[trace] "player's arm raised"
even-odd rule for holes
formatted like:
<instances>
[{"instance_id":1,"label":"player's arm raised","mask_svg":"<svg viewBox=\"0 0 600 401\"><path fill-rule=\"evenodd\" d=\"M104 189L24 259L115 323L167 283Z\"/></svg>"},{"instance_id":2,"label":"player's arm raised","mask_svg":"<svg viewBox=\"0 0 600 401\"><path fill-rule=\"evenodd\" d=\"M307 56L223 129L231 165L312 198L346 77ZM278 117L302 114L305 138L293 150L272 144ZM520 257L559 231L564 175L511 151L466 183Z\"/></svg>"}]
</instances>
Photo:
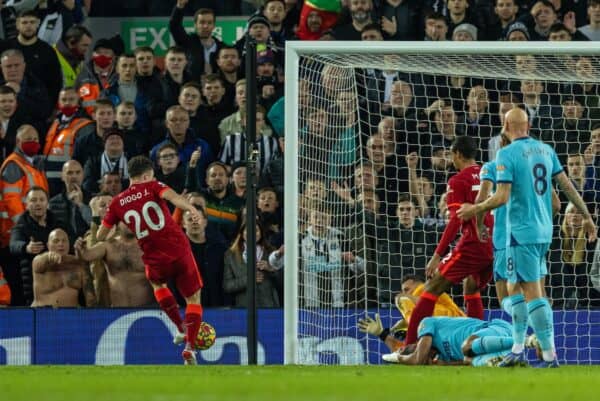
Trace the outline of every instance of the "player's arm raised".
<instances>
[{"instance_id":1,"label":"player's arm raised","mask_svg":"<svg viewBox=\"0 0 600 401\"><path fill-rule=\"evenodd\" d=\"M194 221L199 220L200 216L197 210L184 196L177 193L173 190L169 188L165 190L161 193L161 197L171 203L175 206L183 211L189 211L191 214Z\"/></svg>"},{"instance_id":2,"label":"player's arm raised","mask_svg":"<svg viewBox=\"0 0 600 401\"><path fill-rule=\"evenodd\" d=\"M592 242L596 240L597 236L597 229L590 213L585 203L567 176L563 171L558 174L554 177L560 188L565 194L570 202L573 203L580 213L584 216L583 222L583 227L588 237L588 241Z\"/></svg>"}]
</instances>

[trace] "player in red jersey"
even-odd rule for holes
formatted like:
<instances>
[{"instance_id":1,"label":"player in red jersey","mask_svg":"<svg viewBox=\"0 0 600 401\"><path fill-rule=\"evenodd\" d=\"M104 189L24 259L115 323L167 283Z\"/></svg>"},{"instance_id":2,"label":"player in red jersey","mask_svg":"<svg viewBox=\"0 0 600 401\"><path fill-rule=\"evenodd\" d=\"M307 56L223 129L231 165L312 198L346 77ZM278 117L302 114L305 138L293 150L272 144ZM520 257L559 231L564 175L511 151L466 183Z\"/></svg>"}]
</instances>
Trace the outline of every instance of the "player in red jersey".
<instances>
[{"instance_id":1,"label":"player in red jersey","mask_svg":"<svg viewBox=\"0 0 600 401\"><path fill-rule=\"evenodd\" d=\"M135 235L143 252L142 258L145 265L146 276L153 288L155 296L161 308L175 324L179 332L178 337L183 337L184 332L187 339L185 348L182 354L185 364L196 364L195 342L202 319L202 307L200 303L200 292L203 284L187 238L180 226L174 222L167 207L166 200L184 211L189 211L195 221L200 219L198 211L185 198L154 178L152 161L143 155L131 159L128 164L130 187L113 198L97 234L98 241L103 241L112 227L120 221L124 222ZM166 283L171 278L175 280L176 286L187 302L184 321L182 320L177 303Z\"/></svg>"},{"instance_id":2,"label":"player in red jersey","mask_svg":"<svg viewBox=\"0 0 600 401\"><path fill-rule=\"evenodd\" d=\"M456 138L451 147L453 164L459 172L448 180L447 199L450 219L436 250L427 267L428 279L416 305L410 320L405 343L412 344L416 342L418 326L423 318L431 316L436 302L439 296L450 289L451 285L459 283L468 278L472 285L464 285L464 295L468 316L483 319L483 306L479 290L485 287L491 278L493 261L493 252L491 238L493 219L489 213L485 215L483 222L487 232L478 234L476 218L462 222L455 213L464 202L472 203L478 194L480 183L479 177L480 167L475 160L477 146L473 137L461 136ZM450 244L461 230L461 237L454 249L447 253Z\"/></svg>"}]
</instances>

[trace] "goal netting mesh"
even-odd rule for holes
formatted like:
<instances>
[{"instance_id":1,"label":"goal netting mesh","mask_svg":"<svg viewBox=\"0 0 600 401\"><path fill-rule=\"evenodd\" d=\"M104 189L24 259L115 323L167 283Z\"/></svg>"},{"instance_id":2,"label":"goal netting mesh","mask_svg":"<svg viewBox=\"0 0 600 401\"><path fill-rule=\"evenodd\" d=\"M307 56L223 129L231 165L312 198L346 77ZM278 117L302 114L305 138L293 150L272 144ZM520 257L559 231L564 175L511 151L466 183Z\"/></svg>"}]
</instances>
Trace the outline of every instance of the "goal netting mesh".
<instances>
[{"instance_id":1,"label":"goal netting mesh","mask_svg":"<svg viewBox=\"0 0 600 401\"><path fill-rule=\"evenodd\" d=\"M600 58L588 56L516 55L338 54L320 53L299 58L296 114L299 132L287 141L297 141L299 194L296 204L285 207L298 207L298 223L285 221L297 230L298 275L290 278L297 286L297 301L293 312L297 319L297 364L345 364L380 363L381 352L390 352L380 340L357 331L356 319L379 312L385 328L393 325L401 318L394 301L402 289L403 278L422 275L447 222L445 195L447 179L455 173L450 158L450 144L458 134L478 138L480 163L493 159L498 149L504 112L515 106L524 108L530 116L531 135L554 146L566 170L595 215L600 191ZM555 220L554 239L548 257L547 293L555 312L555 327L558 355L562 363L600 363L600 284L596 246L582 240L581 217L562 197L562 208ZM502 317L492 284L482 294L488 317ZM462 289L459 285L450 292L457 305L463 308Z\"/></svg>"}]
</instances>

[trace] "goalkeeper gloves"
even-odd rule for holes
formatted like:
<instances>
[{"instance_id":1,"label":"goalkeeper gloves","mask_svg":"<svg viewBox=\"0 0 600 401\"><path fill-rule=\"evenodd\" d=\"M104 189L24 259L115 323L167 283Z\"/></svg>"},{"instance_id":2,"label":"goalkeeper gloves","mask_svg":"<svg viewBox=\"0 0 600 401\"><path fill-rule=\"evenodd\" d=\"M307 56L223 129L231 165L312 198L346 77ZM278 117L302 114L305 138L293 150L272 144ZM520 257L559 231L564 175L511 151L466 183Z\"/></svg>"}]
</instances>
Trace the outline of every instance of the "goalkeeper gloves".
<instances>
[{"instance_id":1,"label":"goalkeeper gloves","mask_svg":"<svg viewBox=\"0 0 600 401\"><path fill-rule=\"evenodd\" d=\"M357 326L361 332L370 334L375 336L380 337L384 331L390 332L388 330L384 330L380 317L378 313L375 314L375 319L373 319L367 315L365 319L359 320Z\"/></svg>"}]
</instances>

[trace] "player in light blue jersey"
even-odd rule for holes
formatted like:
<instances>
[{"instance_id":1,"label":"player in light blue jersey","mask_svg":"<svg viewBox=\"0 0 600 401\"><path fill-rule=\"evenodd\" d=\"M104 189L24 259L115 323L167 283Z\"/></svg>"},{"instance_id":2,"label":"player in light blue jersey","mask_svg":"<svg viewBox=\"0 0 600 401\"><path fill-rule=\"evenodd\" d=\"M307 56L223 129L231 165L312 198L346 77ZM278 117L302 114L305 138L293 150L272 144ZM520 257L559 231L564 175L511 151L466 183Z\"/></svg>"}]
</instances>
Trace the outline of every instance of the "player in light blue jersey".
<instances>
[{"instance_id":1,"label":"player in light blue jersey","mask_svg":"<svg viewBox=\"0 0 600 401\"><path fill-rule=\"evenodd\" d=\"M502 205L493 211L494 217L494 221L492 241L494 252L494 277L498 298L501 303L507 294L506 289L506 262L507 258L506 253L506 206ZM496 189L496 161L492 160L484 164L480 173L480 178L481 186L475 202L480 203L487 199ZM501 148L510 143L505 135L501 135ZM510 308L505 308L505 310L510 310Z\"/></svg>"},{"instance_id":2,"label":"player in light blue jersey","mask_svg":"<svg viewBox=\"0 0 600 401\"><path fill-rule=\"evenodd\" d=\"M584 217L583 228L590 241L595 241L597 233L595 224L584 202L564 172L554 150L549 146L528 136L529 127L528 116L524 110L516 108L506 114L504 132L512 143L498 152L496 168L497 172L497 189L494 195L483 202L475 205L465 204L458 210L458 216L466 219L507 204L507 232L506 245L509 249L507 264L508 293L511 298L514 342L511 354L505 358L501 366L511 366L525 362L524 347L528 318L541 346L543 360L535 366L540 367L558 367L554 344L554 335L552 309L543 294L540 282L547 251L552 238L552 179L556 180L560 188ZM515 308L515 306L526 301L527 308Z\"/></svg>"},{"instance_id":3,"label":"player in light blue jersey","mask_svg":"<svg viewBox=\"0 0 600 401\"><path fill-rule=\"evenodd\" d=\"M394 353L383 355L383 359L388 362L410 365L449 364L463 364L477 366L484 366L500 359L497 357L509 354L513 343L510 324L503 320L495 319L489 322L478 319L465 317L429 317L422 320L418 328L418 341L411 353L407 354Z\"/></svg>"},{"instance_id":4,"label":"player in light blue jersey","mask_svg":"<svg viewBox=\"0 0 600 401\"><path fill-rule=\"evenodd\" d=\"M507 236L506 205L502 205L493 211L494 217L494 221L492 241L494 250L494 278L497 296L502 309L510 315L512 315L512 310L511 299L508 295L507 288L507 251L506 241ZM486 200L496 189L496 161L492 160L483 165L480 174L480 190L474 203L480 203ZM552 188L552 204L553 214L560 212L560 200L554 188ZM547 272L547 268L544 262L542 268L541 288L544 289L544 283ZM510 142L505 134L501 134L500 148L507 146ZM480 233L484 231L482 227L478 224Z\"/></svg>"}]
</instances>

